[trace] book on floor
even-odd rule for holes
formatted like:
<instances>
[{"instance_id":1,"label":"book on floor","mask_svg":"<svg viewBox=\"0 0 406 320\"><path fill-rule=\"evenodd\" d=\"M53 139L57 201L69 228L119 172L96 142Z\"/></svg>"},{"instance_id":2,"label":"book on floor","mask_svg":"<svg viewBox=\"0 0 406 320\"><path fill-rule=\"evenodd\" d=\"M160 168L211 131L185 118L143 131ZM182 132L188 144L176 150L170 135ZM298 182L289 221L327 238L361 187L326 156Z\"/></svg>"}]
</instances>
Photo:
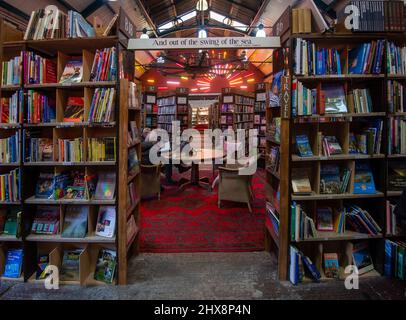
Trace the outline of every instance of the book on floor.
<instances>
[{"instance_id":1,"label":"book on floor","mask_svg":"<svg viewBox=\"0 0 406 320\"><path fill-rule=\"evenodd\" d=\"M117 253L113 250L105 249L101 249L99 252L95 270L94 275L95 280L104 282L109 284L113 283L116 271L117 263Z\"/></svg>"},{"instance_id":2,"label":"book on floor","mask_svg":"<svg viewBox=\"0 0 406 320\"><path fill-rule=\"evenodd\" d=\"M66 208L66 210L63 225L63 229L60 237L67 238L85 238L87 231L88 219L90 208L87 206L70 206Z\"/></svg>"},{"instance_id":3,"label":"book on floor","mask_svg":"<svg viewBox=\"0 0 406 320\"><path fill-rule=\"evenodd\" d=\"M116 210L114 206L101 206L99 209L97 222L96 229L96 235L103 237L111 238L115 235L116 219Z\"/></svg>"}]
</instances>

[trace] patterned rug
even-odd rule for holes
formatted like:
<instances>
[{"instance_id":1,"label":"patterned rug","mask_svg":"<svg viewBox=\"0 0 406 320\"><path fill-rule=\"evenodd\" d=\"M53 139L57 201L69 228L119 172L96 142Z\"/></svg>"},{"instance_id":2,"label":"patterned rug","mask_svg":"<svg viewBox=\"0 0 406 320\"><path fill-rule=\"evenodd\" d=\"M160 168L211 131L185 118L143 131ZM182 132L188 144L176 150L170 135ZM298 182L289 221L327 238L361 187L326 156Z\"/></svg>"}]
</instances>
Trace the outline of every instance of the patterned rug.
<instances>
[{"instance_id":1,"label":"patterned rug","mask_svg":"<svg viewBox=\"0 0 406 320\"><path fill-rule=\"evenodd\" d=\"M258 171L253 180L255 199L252 204L253 210L252 215L245 204L223 201L221 210L217 205L217 188L210 192L198 187L191 187L180 193L177 187L166 187L160 199L144 200L141 207L140 232L140 252L161 253L206 252L230 252L263 251L264 245L265 185L262 171ZM208 171L201 171L201 176L212 177L212 173ZM180 176L174 173L174 179L179 180ZM186 173L182 176L191 175Z\"/></svg>"}]
</instances>

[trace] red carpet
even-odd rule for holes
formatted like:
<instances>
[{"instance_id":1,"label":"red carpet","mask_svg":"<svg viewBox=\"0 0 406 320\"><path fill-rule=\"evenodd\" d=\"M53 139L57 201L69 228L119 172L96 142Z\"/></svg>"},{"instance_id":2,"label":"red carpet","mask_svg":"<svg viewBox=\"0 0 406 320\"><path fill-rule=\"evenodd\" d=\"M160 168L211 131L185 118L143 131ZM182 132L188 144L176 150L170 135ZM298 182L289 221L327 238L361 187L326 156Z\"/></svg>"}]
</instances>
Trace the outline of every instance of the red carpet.
<instances>
[{"instance_id":1,"label":"red carpet","mask_svg":"<svg viewBox=\"0 0 406 320\"><path fill-rule=\"evenodd\" d=\"M222 209L217 208L217 188L212 192L197 187L189 188L180 193L176 187L165 187L165 191L161 195L160 202L156 199L143 201L141 208L140 230L140 252L160 253L193 252L231 252L264 251L264 243L265 189L262 172L258 172L253 180L254 193L256 198L253 204L253 214L249 212L246 205L232 202L222 202ZM211 176L211 172L201 172L201 176ZM191 173L185 173L186 177ZM179 179L178 175L173 178Z\"/></svg>"}]
</instances>

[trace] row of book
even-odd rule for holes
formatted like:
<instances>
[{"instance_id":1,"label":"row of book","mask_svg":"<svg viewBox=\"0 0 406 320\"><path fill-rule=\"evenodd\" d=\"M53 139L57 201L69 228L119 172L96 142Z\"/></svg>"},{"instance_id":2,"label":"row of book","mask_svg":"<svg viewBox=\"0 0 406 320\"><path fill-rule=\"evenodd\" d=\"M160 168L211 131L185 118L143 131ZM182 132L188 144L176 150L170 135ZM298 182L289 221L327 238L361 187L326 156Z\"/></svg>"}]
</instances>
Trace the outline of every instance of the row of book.
<instances>
[{"instance_id":1,"label":"row of book","mask_svg":"<svg viewBox=\"0 0 406 320\"><path fill-rule=\"evenodd\" d=\"M0 140L0 162L1 164L12 163L17 163L20 161L19 158L19 132L16 132L15 134L7 138L1 139Z\"/></svg>"},{"instance_id":2,"label":"row of book","mask_svg":"<svg viewBox=\"0 0 406 320\"><path fill-rule=\"evenodd\" d=\"M23 60L23 68L24 72L23 75L23 79L25 84L36 84L57 83L57 67L55 62L50 59L44 58L38 55L33 52L24 51L22 52Z\"/></svg>"},{"instance_id":3,"label":"row of book","mask_svg":"<svg viewBox=\"0 0 406 320\"><path fill-rule=\"evenodd\" d=\"M98 174L86 174L83 172L77 171L73 172L51 173L41 172L36 184L35 194L35 198L40 199L49 199L58 200L62 199L77 200L114 200L116 187L116 176L114 172L102 172Z\"/></svg>"},{"instance_id":4,"label":"row of book","mask_svg":"<svg viewBox=\"0 0 406 320\"><path fill-rule=\"evenodd\" d=\"M390 113L393 113L406 112L406 88L405 84L397 81L389 81L387 82L388 104L388 109Z\"/></svg>"},{"instance_id":5,"label":"row of book","mask_svg":"<svg viewBox=\"0 0 406 320\"><path fill-rule=\"evenodd\" d=\"M393 241L386 239L385 242L385 248L384 271L384 275L388 277L397 278L402 280L406 280L406 261L405 257L406 253L406 242L401 240L397 241Z\"/></svg>"},{"instance_id":6,"label":"row of book","mask_svg":"<svg viewBox=\"0 0 406 320\"><path fill-rule=\"evenodd\" d=\"M294 45L294 73L297 75L330 75L353 74L380 74L382 69L382 62L384 50L384 40L373 41L359 45L348 52L348 70L342 70L341 63L342 55L347 53L346 50L340 51L335 48L317 48L313 42L299 38L296 38Z\"/></svg>"},{"instance_id":7,"label":"row of book","mask_svg":"<svg viewBox=\"0 0 406 320\"><path fill-rule=\"evenodd\" d=\"M87 153L88 161L98 162L103 161L116 161L116 137L102 137L100 138L89 138L87 141L88 144L87 149Z\"/></svg>"},{"instance_id":8,"label":"row of book","mask_svg":"<svg viewBox=\"0 0 406 320\"><path fill-rule=\"evenodd\" d=\"M115 88L96 88L91 104L90 108L88 121L96 123L107 123L113 121L114 117L115 92Z\"/></svg>"},{"instance_id":9,"label":"row of book","mask_svg":"<svg viewBox=\"0 0 406 320\"><path fill-rule=\"evenodd\" d=\"M348 242L345 247L343 252L338 252L324 251L325 247L321 244L316 255L316 261L320 261L317 265L306 255L296 247L291 245L289 249L290 262L289 267L289 279L293 285L297 285L307 279L317 282L324 278L341 279L345 278L344 270L346 266L342 266L345 262L356 267L359 275L365 274L374 270L374 266L369 247L368 242L362 242L354 243Z\"/></svg>"},{"instance_id":10,"label":"row of book","mask_svg":"<svg viewBox=\"0 0 406 320\"><path fill-rule=\"evenodd\" d=\"M85 238L90 233L100 237L113 238L116 232L116 208L113 206L100 206L98 212L96 225L94 230L88 230L88 228L91 211L90 206L67 206L62 213L60 207L44 206L37 206L31 228L31 234L44 235L59 235L63 238ZM61 221L61 216L64 219Z\"/></svg>"},{"instance_id":11,"label":"row of book","mask_svg":"<svg viewBox=\"0 0 406 320\"><path fill-rule=\"evenodd\" d=\"M84 159L83 138L78 138L74 139L58 139L58 157L59 161L64 162L82 162Z\"/></svg>"},{"instance_id":12,"label":"row of book","mask_svg":"<svg viewBox=\"0 0 406 320\"><path fill-rule=\"evenodd\" d=\"M19 90L10 97L2 97L0 100L0 123L16 124L20 123L22 119L21 119L24 101L24 94L23 90Z\"/></svg>"},{"instance_id":13,"label":"row of book","mask_svg":"<svg viewBox=\"0 0 406 320\"><path fill-rule=\"evenodd\" d=\"M98 252L96 264L94 272L94 280L103 282L109 284L113 283L116 276L117 268L117 262L116 251L102 247ZM60 270L60 281L80 281L80 258L85 249L67 249L63 252ZM4 254L5 258L4 265L4 272L0 276L11 279L17 279L21 277L22 273L24 257L24 251L20 248L9 248ZM34 275L36 280L44 280L49 276L51 271L47 268L50 266L50 257L51 254L39 254L36 262L37 268Z\"/></svg>"},{"instance_id":14,"label":"row of book","mask_svg":"<svg viewBox=\"0 0 406 320\"><path fill-rule=\"evenodd\" d=\"M354 27L354 31L361 32L401 32L406 30L405 18L404 3L403 1L371 1L360 0L356 1L351 1L347 4L358 7L359 13L359 22L357 30Z\"/></svg>"},{"instance_id":15,"label":"row of book","mask_svg":"<svg viewBox=\"0 0 406 320\"><path fill-rule=\"evenodd\" d=\"M401 46L403 47L398 46L393 42L388 42L387 45L387 70L388 74L395 75L406 75L406 46Z\"/></svg>"},{"instance_id":16,"label":"row of book","mask_svg":"<svg viewBox=\"0 0 406 320\"><path fill-rule=\"evenodd\" d=\"M395 154L406 154L406 118L404 117L397 118L393 117L394 118L390 118L389 123L388 152L390 155Z\"/></svg>"},{"instance_id":17,"label":"row of book","mask_svg":"<svg viewBox=\"0 0 406 320\"><path fill-rule=\"evenodd\" d=\"M341 166L338 164L322 164L320 169L319 194L341 194L349 192L350 188L350 178L353 173L351 168ZM376 190L374 178L370 165L368 161L356 161L355 164L354 180L352 188L353 188L353 194L376 194ZM312 185L310 181L312 174L311 169L306 167L296 167L292 169L292 181L291 181L293 193L297 195L311 195L313 192Z\"/></svg>"},{"instance_id":18,"label":"row of book","mask_svg":"<svg viewBox=\"0 0 406 320\"><path fill-rule=\"evenodd\" d=\"M246 105L226 104L225 103L221 105L221 113L248 113L250 114L254 112L254 106L248 105Z\"/></svg>"},{"instance_id":19,"label":"row of book","mask_svg":"<svg viewBox=\"0 0 406 320\"><path fill-rule=\"evenodd\" d=\"M21 200L21 182L20 169L18 168L13 170L8 173L0 174L0 202L17 202Z\"/></svg>"},{"instance_id":20,"label":"row of book","mask_svg":"<svg viewBox=\"0 0 406 320\"><path fill-rule=\"evenodd\" d=\"M24 131L24 146L25 146L23 158L25 162L31 163L32 162L50 162L54 160L53 153L53 139L49 138L44 138L36 137L37 133L28 130L26 134Z\"/></svg>"},{"instance_id":21,"label":"row of book","mask_svg":"<svg viewBox=\"0 0 406 320\"><path fill-rule=\"evenodd\" d=\"M92 26L85 20L81 14L70 9L67 14L53 6L36 10L31 13L29 22L24 36L24 40L62 39L65 38L82 38L95 37L95 32Z\"/></svg>"},{"instance_id":22,"label":"row of book","mask_svg":"<svg viewBox=\"0 0 406 320\"><path fill-rule=\"evenodd\" d=\"M33 124L40 123L50 123L56 121L56 103L55 98L33 90L28 90L27 95L27 106L26 108L27 112L25 116L27 123Z\"/></svg>"},{"instance_id":23,"label":"row of book","mask_svg":"<svg viewBox=\"0 0 406 320\"><path fill-rule=\"evenodd\" d=\"M96 51L91 71L90 77L90 81L115 81L117 78L117 69L116 62L117 58L116 47L107 48L100 50L96 50Z\"/></svg>"},{"instance_id":24,"label":"row of book","mask_svg":"<svg viewBox=\"0 0 406 320\"><path fill-rule=\"evenodd\" d=\"M11 85L19 85L21 84L22 62L22 58L21 56L17 56L7 61L2 62L2 80L1 84L4 86Z\"/></svg>"}]
</instances>

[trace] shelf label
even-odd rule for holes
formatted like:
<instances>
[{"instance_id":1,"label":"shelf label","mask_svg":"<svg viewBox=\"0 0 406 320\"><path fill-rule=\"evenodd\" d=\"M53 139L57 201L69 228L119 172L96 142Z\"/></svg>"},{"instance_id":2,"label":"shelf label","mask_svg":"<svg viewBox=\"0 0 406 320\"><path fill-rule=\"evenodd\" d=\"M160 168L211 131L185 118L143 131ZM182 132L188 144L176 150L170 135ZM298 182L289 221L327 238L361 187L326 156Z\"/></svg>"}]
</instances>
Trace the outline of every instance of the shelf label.
<instances>
[{"instance_id":1,"label":"shelf label","mask_svg":"<svg viewBox=\"0 0 406 320\"><path fill-rule=\"evenodd\" d=\"M281 91L282 95L281 104L281 115L283 119L289 119L290 117L291 103L291 81L289 76L283 76L281 79Z\"/></svg>"}]
</instances>

